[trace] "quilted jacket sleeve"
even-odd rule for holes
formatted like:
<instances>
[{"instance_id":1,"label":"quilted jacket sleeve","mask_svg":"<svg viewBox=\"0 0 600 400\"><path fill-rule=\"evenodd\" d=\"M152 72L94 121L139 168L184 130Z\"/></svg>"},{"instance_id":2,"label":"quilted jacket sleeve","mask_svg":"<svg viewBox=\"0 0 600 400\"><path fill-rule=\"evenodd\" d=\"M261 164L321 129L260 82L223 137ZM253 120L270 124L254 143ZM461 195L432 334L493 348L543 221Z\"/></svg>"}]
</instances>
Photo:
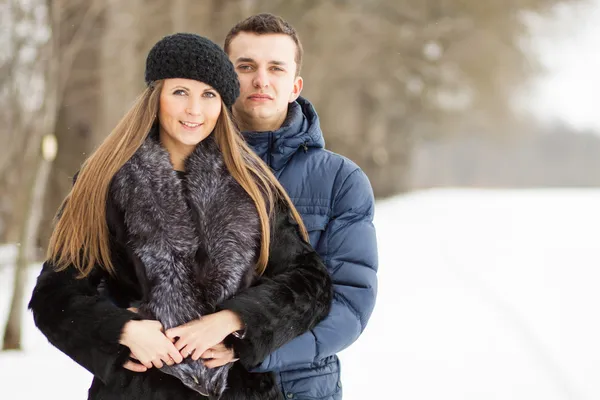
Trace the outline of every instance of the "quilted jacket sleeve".
<instances>
[{"instance_id":1,"label":"quilted jacket sleeve","mask_svg":"<svg viewBox=\"0 0 600 400\"><path fill-rule=\"evenodd\" d=\"M286 344L272 353L255 371L285 370L295 366L307 365L341 351L356 341L366 326L374 307L377 293L377 276L378 258L375 228L373 224L374 210L374 199L371 186L365 174L358 167L346 177L337 191L333 201L331 219L317 246L317 251L324 261L332 279L334 292L332 307L328 316L314 328Z\"/></svg>"}]
</instances>

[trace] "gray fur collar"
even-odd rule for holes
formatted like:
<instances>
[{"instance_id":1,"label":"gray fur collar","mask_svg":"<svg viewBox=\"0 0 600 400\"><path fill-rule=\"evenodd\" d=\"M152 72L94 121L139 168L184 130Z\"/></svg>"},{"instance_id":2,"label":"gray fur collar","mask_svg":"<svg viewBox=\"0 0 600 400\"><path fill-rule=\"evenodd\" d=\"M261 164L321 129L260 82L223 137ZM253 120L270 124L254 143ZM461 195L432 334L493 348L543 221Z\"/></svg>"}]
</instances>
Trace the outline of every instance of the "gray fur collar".
<instances>
[{"instance_id":1,"label":"gray fur collar","mask_svg":"<svg viewBox=\"0 0 600 400\"><path fill-rule=\"evenodd\" d=\"M129 246L144 265L143 274L149 289L139 311L147 317L159 320L166 329L180 325L214 311L217 304L230 297L242 287L248 286L252 278L259 249L260 223L254 203L243 189L228 172L219 149L212 135L201 142L185 162L186 178L182 181L173 169L168 153L160 143L155 128L135 154L116 174L111 184L111 198L123 213L129 240ZM217 397L224 391L227 368L208 370L199 362L187 361L163 372L172 374L197 391L209 392Z\"/></svg>"}]
</instances>

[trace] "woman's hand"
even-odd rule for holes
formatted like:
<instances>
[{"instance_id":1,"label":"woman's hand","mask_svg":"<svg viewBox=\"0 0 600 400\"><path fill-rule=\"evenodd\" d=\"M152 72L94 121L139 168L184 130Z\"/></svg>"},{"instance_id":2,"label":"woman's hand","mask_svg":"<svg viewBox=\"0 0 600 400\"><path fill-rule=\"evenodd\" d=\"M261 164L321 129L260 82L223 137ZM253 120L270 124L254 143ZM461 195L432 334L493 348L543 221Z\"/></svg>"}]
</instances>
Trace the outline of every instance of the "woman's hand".
<instances>
[{"instance_id":1,"label":"woman's hand","mask_svg":"<svg viewBox=\"0 0 600 400\"><path fill-rule=\"evenodd\" d=\"M231 311L227 310L223 310L216 313L207 315L178 327L172 328L166 331L166 336L175 342L175 348L179 351L181 356L185 358L191 356L193 360L197 360L201 358L213 358L209 350L217 352L220 348L216 347L230 334L243 328L243 325L238 315ZM227 357L219 357L220 361ZM233 360L233 353L231 357ZM217 364L217 362L210 364Z\"/></svg>"},{"instance_id":2,"label":"woman's hand","mask_svg":"<svg viewBox=\"0 0 600 400\"><path fill-rule=\"evenodd\" d=\"M132 358L136 359L145 369L140 368L140 365L132 361L125 362L124 367L135 372L143 372L147 369L152 367L163 368L163 362L170 366L176 363L180 363L183 359L180 353L175 347L171 340L163 333L163 328L161 322L150 320L143 320L139 321L133 320L125 324L120 340L120 343L126 346L131 350Z\"/></svg>"}]
</instances>

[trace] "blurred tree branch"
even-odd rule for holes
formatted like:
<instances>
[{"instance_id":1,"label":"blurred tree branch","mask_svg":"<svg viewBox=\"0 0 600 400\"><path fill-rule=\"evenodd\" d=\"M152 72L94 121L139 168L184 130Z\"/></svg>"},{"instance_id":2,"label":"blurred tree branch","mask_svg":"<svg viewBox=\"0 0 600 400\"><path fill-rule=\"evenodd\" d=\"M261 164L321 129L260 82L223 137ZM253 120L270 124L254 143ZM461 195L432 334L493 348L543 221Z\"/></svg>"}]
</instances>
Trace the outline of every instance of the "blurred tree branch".
<instances>
[{"instance_id":1,"label":"blurred tree branch","mask_svg":"<svg viewBox=\"0 0 600 400\"><path fill-rule=\"evenodd\" d=\"M493 0L482 2L475 0L428 0L417 2L406 0L205 0L201 1L175 0L114 1L46 0L55 12L53 39L56 43L60 65L56 125L61 150L55 163L47 210L54 210L69 188L69 179L88 153L103 139L124 112L143 83L141 77L144 56L154 42L164 35L176 31L197 32L221 43L230 27L249 14L270 12L281 15L296 27L304 44L305 60L302 74L305 79L305 94L315 105L320 115L328 147L353 159L368 173L379 197L408 190L410 186L405 178L412 164L412 148L422 140L435 140L488 125L490 135L507 135L506 121L511 119L513 93L539 71L539 66L523 46L528 31L524 16L528 13L547 14L555 5L580 2L585 0ZM30 123L34 119L23 117L16 108L11 120L1 111L11 129L0 134L9 136L11 145L0 160L0 189L13 190L22 180L17 166L25 148L38 148L40 135L15 134L34 128ZM13 196L0 202L0 217L6 224L20 202ZM2 71L24 68L13 64L20 59L15 55L7 62L0 62ZM12 35L11 39L17 47L28 38ZM17 99L19 85L9 88ZM0 79L5 94L9 85Z\"/></svg>"},{"instance_id":2,"label":"blurred tree branch","mask_svg":"<svg viewBox=\"0 0 600 400\"><path fill-rule=\"evenodd\" d=\"M41 86L37 92L31 93L40 99L38 107L19 107L16 112L24 122L15 133L27 137L26 146L20 151L24 156L19 162L12 165L20 175L14 192L16 200L12 209L13 218L10 222L14 237L18 239L18 247L11 305L9 315L4 333L3 349L19 349L21 345L21 325L27 267L35 256L35 251L47 184L54 157L42 157L41 146L43 136L55 143L55 129L59 107L63 97L66 82L75 57L82 47L103 6L107 4L97 0L88 5L83 21L70 41L62 42L61 25L67 12L66 1L50 0L46 2L39 1L30 9L21 3L25 16L28 12L43 21L41 26L31 28L43 30L45 41L41 41L36 56L32 60L38 75L27 77L35 82L35 78L40 78ZM16 77L21 72L17 66L13 71ZM69 0L69 6L76 0Z\"/></svg>"}]
</instances>

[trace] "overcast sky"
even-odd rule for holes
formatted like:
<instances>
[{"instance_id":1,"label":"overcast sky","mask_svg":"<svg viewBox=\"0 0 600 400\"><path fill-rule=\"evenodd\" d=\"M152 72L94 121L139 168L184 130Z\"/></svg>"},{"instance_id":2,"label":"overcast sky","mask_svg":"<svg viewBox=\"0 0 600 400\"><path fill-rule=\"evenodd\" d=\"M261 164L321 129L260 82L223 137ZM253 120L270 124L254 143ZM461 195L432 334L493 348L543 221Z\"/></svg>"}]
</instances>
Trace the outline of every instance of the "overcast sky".
<instances>
[{"instance_id":1,"label":"overcast sky","mask_svg":"<svg viewBox=\"0 0 600 400\"><path fill-rule=\"evenodd\" d=\"M538 21L534 24L535 40L535 47L548 70L547 74L537 81L528 102L535 113L545 118L561 118L578 128L594 128L600 131L600 0L586 0L589 5L576 7L570 6L560 8L554 20L542 22Z\"/></svg>"}]
</instances>

